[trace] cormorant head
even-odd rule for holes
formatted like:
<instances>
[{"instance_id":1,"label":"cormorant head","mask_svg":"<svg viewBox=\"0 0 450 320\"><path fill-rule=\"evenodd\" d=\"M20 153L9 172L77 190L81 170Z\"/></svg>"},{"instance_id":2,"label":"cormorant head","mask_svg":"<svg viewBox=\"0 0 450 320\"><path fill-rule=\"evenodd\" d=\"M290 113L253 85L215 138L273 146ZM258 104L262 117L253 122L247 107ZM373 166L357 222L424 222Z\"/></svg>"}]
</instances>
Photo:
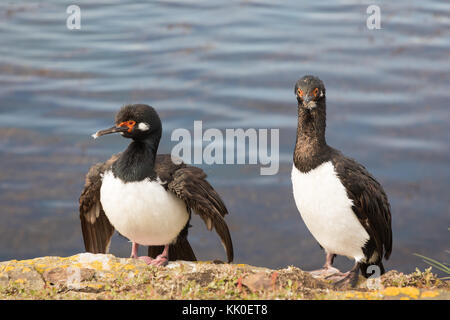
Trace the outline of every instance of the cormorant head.
<instances>
[{"instance_id":1,"label":"cormorant head","mask_svg":"<svg viewBox=\"0 0 450 320\"><path fill-rule=\"evenodd\" d=\"M304 108L311 109L316 108L319 102L325 101L325 87L322 81L317 77L310 75L305 75L296 82L294 90L299 106Z\"/></svg>"},{"instance_id":2,"label":"cormorant head","mask_svg":"<svg viewBox=\"0 0 450 320\"><path fill-rule=\"evenodd\" d=\"M120 133L123 137L135 140L145 140L151 137L156 138L159 142L162 132L162 125L159 116L153 107L141 104L124 105L115 116L115 126L108 129L98 131L92 135L95 138L108 134L115 133Z\"/></svg>"}]
</instances>

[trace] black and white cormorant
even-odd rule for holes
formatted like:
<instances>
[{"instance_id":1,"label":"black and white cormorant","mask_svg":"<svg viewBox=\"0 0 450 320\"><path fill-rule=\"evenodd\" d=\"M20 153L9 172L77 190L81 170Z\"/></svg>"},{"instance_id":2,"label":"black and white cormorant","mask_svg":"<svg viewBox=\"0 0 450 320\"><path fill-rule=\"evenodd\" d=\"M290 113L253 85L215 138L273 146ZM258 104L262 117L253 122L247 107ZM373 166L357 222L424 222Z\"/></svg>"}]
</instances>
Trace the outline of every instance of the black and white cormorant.
<instances>
[{"instance_id":1,"label":"black and white cormorant","mask_svg":"<svg viewBox=\"0 0 450 320\"><path fill-rule=\"evenodd\" d=\"M339 279L336 284L341 287L347 284L355 285L358 279L359 269L366 278L373 272L368 266L373 265L378 266L380 274L384 273L382 258L388 259L392 249L391 213L388 199L382 187L366 169L354 160L346 157L339 151L327 145L325 137L326 117L326 98L324 83L316 76L306 75L295 83L295 93L298 104L298 121L297 136L293 159L293 166L291 176L295 202L303 220L311 233L326 253L326 262L322 269L311 272L314 276L334 277ZM343 255L355 260L355 266L348 272L343 274L331 266L336 255Z\"/></svg>"},{"instance_id":2,"label":"black and white cormorant","mask_svg":"<svg viewBox=\"0 0 450 320\"><path fill-rule=\"evenodd\" d=\"M187 238L191 212L197 213L205 223L209 230L215 229L220 237L227 254L228 263L233 260L233 245L224 216L228 213L226 207L218 194L208 182L205 173L199 168L184 164L181 160L174 164L169 154L156 155L162 132L161 120L153 107L141 104L123 106L115 117L115 126L95 133L94 138L113 133L120 133L123 137L133 139L127 149L121 153L113 155L108 161L92 166L87 175L84 189L80 197L80 215L82 230L86 251L94 253L108 253L110 241L115 229L132 242L131 257L141 259L151 265L165 265L170 260L197 260ZM138 245L149 245L149 256L138 257Z\"/></svg>"}]
</instances>

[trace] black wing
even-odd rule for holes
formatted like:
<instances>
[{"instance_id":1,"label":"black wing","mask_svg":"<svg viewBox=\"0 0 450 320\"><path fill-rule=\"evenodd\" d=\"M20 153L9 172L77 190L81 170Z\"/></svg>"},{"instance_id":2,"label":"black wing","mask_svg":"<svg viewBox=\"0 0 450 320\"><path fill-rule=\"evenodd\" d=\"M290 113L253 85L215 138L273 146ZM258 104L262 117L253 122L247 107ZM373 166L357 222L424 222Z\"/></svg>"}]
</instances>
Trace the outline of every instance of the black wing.
<instances>
[{"instance_id":1,"label":"black wing","mask_svg":"<svg viewBox=\"0 0 450 320\"><path fill-rule=\"evenodd\" d=\"M118 154L112 156L109 160L103 163L97 163L91 167L86 177L84 188L79 199L79 206L81 225L86 252L97 253L107 253L109 249L109 245L114 232L114 228L109 221L104 212L100 202L100 191L102 180L102 174L108 169L109 169L119 156Z\"/></svg>"},{"instance_id":2,"label":"black wing","mask_svg":"<svg viewBox=\"0 0 450 320\"><path fill-rule=\"evenodd\" d=\"M373 249L377 249L380 261L383 256L388 259L392 250L392 235L390 206L386 195L382 187L370 174L365 167L361 165L352 159L344 157L340 152L336 151L332 157L333 164L339 177L347 191L349 198L353 200L353 210L359 220L369 235L374 248L368 252L368 258L372 257Z\"/></svg>"},{"instance_id":3,"label":"black wing","mask_svg":"<svg viewBox=\"0 0 450 320\"><path fill-rule=\"evenodd\" d=\"M156 172L163 182L168 180L167 188L186 203L189 208L200 216L207 226L208 230L214 228L220 237L223 245L227 254L228 263L232 261L234 255L232 242L228 227L224 219L224 217L228 212L223 202L218 194L206 179L206 175L202 169L196 167L188 166L184 164L174 164L171 159L170 155L159 155L157 158L157 165ZM166 172L171 172L171 177L166 179L158 169L162 168L166 168L172 165L171 170L163 170Z\"/></svg>"}]
</instances>

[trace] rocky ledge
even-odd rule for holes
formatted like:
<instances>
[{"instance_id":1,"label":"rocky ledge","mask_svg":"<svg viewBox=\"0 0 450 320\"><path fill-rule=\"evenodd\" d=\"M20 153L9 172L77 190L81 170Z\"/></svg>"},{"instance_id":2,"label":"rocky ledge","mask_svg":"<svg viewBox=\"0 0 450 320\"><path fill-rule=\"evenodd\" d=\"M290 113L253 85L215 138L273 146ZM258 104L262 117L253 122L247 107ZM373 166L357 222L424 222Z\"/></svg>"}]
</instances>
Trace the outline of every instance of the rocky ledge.
<instances>
[{"instance_id":1,"label":"rocky ledge","mask_svg":"<svg viewBox=\"0 0 450 320\"><path fill-rule=\"evenodd\" d=\"M348 290L335 290L331 282L313 278L306 272L292 266L277 270L241 264L228 264L212 262L193 262L179 261L171 262L165 267L148 266L140 260L121 258L110 255L84 253L68 257L43 257L22 261L13 260L0 263L0 299L450 299L450 287L448 281L439 280L429 269L409 274L405 274L394 271L389 271L379 279L367 281L361 277L356 289Z\"/></svg>"}]
</instances>

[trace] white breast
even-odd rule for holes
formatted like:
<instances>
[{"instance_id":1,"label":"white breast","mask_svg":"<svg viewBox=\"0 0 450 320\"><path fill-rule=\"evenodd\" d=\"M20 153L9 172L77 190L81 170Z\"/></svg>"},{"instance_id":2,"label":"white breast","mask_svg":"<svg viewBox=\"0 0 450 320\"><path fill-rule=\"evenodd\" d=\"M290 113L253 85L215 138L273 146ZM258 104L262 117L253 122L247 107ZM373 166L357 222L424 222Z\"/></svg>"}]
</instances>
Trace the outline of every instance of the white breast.
<instances>
[{"instance_id":1,"label":"white breast","mask_svg":"<svg viewBox=\"0 0 450 320\"><path fill-rule=\"evenodd\" d=\"M345 187L342 184L337 175L331 162L327 162L306 173L303 173L293 166L291 177L293 185L293 191L296 204L305 223L309 230L322 247L328 252L353 258L358 261L364 260L364 256L362 248L369 238L369 235L360 223L352 209L352 200L348 198Z\"/></svg>"},{"instance_id":2,"label":"white breast","mask_svg":"<svg viewBox=\"0 0 450 320\"><path fill-rule=\"evenodd\" d=\"M120 179L114 177L112 171L108 171L104 175L100 192L100 198L102 206L108 219L118 232L132 241L144 245L162 245L169 244L174 241L179 233L185 226L189 217L185 203L170 192L166 191L159 181L142 180L144 181L123 183Z\"/></svg>"}]
</instances>

